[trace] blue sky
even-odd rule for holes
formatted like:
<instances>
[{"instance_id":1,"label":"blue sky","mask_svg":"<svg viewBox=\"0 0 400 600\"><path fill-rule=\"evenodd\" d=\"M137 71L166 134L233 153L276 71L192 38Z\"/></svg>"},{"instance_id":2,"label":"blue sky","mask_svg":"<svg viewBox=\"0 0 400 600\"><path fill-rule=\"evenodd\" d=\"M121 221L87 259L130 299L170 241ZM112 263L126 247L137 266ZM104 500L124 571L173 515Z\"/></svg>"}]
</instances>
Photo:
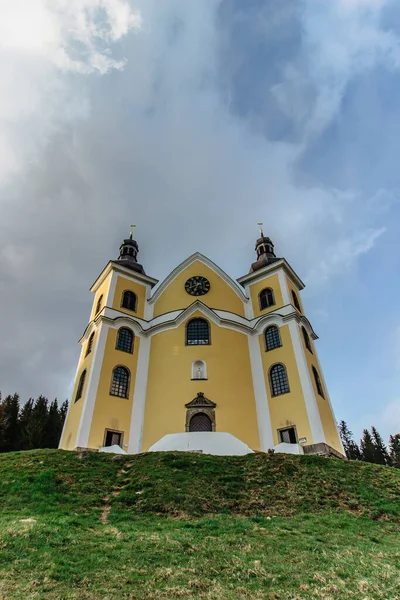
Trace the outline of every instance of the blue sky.
<instances>
[{"instance_id":1,"label":"blue sky","mask_svg":"<svg viewBox=\"0 0 400 600\"><path fill-rule=\"evenodd\" d=\"M258 220L275 242L277 254L285 256L308 286L302 295L311 322L320 337L317 347L338 420L344 418L358 438L363 427L375 424L385 437L400 430L400 324L397 312L400 264L398 244L400 172L398 165L400 122L398 99L400 88L400 7L395 0L245 0L68 0L14 0L13 4L0 0L0 69L3 93L0 102L0 299L0 388L3 393L19 391L24 398L42 393L64 399L69 393L79 352L76 342L86 325L92 298L87 289L117 248L132 221L136 222L141 260L149 274L162 280L178 263L198 249L236 278L247 272L253 259Z\"/></svg>"}]
</instances>

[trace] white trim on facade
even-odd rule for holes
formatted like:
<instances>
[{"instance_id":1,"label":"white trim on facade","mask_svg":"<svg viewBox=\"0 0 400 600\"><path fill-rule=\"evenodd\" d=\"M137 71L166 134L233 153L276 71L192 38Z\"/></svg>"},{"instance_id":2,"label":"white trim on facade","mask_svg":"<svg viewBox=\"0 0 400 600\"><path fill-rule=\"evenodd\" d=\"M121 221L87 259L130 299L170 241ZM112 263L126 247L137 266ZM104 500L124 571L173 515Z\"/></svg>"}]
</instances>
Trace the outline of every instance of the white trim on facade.
<instances>
[{"instance_id":1,"label":"white trim on facade","mask_svg":"<svg viewBox=\"0 0 400 600\"><path fill-rule=\"evenodd\" d=\"M289 289L287 281L286 275L282 269L279 269L278 274L279 283L281 288L283 300L284 305L291 304L292 304L292 301L289 293Z\"/></svg>"},{"instance_id":2,"label":"white trim on facade","mask_svg":"<svg viewBox=\"0 0 400 600\"><path fill-rule=\"evenodd\" d=\"M95 293L100 286L112 270L123 276L128 279L130 279L135 282L138 282L142 284L146 284L152 287L158 283L158 280L141 273L128 268L124 266L117 261L109 261L90 288L90 292L91 291Z\"/></svg>"},{"instance_id":3,"label":"white trim on facade","mask_svg":"<svg viewBox=\"0 0 400 600\"><path fill-rule=\"evenodd\" d=\"M261 451L266 451L274 447L273 437L267 392L267 388L265 380L260 350L258 335L249 335L248 340L251 368L256 409L260 443L260 447Z\"/></svg>"},{"instance_id":4,"label":"white trim on facade","mask_svg":"<svg viewBox=\"0 0 400 600\"><path fill-rule=\"evenodd\" d=\"M297 366L305 404L309 422L313 443L326 442L324 432L316 398L310 375L303 345L300 336L300 331L297 322L294 320L289 323L289 327Z\"/></svg>"},{"instance_id":5,"label":"white trim on facade","mask_svg":"<svg viewBox=\"0 0 400 600\"><path fill-rule=\"evenodd\" d=\"M95 404L103 360L108 330L108 327L101 322L98 329L97 342L93 352L93 356L85 395L82 399L83 405L80 422L75 444L76 447L88 447L88 442Z\"/></svg>"},{"instance_id":6,"label":"white trim on facade","mask_svg":"<svg viewBox=\"0 0 400 600\"><path fill-rule=\"evenodd\" d=\"M266 277L274 273L279 269L282 269L295 281L298 288L300 290L304 289L305 285L285 259L281 258L275 262L268 264L264 267L260 268L259 270L248 273L248 274L237 279L238 283L242 285L252 285L262 280Z\"/></svg>"},{"instance_id":7,"label":"white trim on facade","mask_svg":"<svg viewBox=\"0 0 400 600\"><path fill-rule=\"evenodd\" d=\"M159 286L149 301L151 303L155 303L163 293L179 274L196 261L200 262L212 270L224 281L225 281L244 303L247 303L249 300L235 281L224 272L221 268L208 258L200 253L196 252L181 263L169 274Z\"/></svg>"},{"instance_id":8,"label":"white trim on facade","mask_svg":"<svg viewBox=\"0 0 400 600\"><path fill-rule=\"evenodd\" d=\"M68 419L73 403L73 399L72 395L75 390L75 385L77 381L77 378L79 370L81 366L82 357L84 349L82 345L81 349L77 366L75 374L73 381L71 394L71 398L68 405L68 409L65 418L58 448L61 448L64 441L64 436Z\"/></svg>"},{"instance_id":9,"label":"white trim on facade","mask_svg":"<svg viewBox=\"0 0 400 600\"><path fill-rule=\"evenodd\" d=\"M107 307L109 304L111 307L114 300L116 285L118 276L117 272L113 269L111 276L110 284L109 285L104 304Z\"/></svg>"},{"instance_id":10,"label":"white trim on facade","mask_svg":"<svg viewBox=\"0 0 400 600\"><path fill-rule=\"evenodd\" d=\"M133 400L128 447L128 454L135 454L141 452L144 421L146 398L148 377L148 373L150 350L151 338L142 337L140 341L139 353L138 357L134 390L133 395Z\"/></svg>"}]
</instances>

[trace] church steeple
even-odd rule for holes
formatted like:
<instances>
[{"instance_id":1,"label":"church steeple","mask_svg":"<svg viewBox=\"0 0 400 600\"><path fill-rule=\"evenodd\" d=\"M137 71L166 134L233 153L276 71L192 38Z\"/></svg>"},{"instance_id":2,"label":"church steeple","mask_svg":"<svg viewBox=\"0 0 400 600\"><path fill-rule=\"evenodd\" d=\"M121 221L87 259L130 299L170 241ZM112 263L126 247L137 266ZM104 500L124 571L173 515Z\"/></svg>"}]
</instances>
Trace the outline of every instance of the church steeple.
<instances>
[{"instance_id":1,"label":"church steeple","mask_svg":"<svg viewBox=\"0 0 400 600\"><path fill-rule=\"evenodd\" d=\"M137 262L137 257L139 250L138 243L133 238L133 229L136 225L131 225L130 238L124 239L120 247L120 251L118 261L124 266L131 269L141 273L145 274L143 266Z\"/></svg>"},{"instance_id":2,"label":"church steeple","mask_svg":"<svg viewBox=\"0 0 400 600\"><path fill-rule=\"evenodd\" d=\"M277 260L276 256L274 252L274 245L272 241L269 237L264 236L262 225L264 223L260 222L258 223L260 230L260 236L256 242L255 249L257 256L257 261L251 264L250 272L255 271Z\"/></svg>"}]
</instances>

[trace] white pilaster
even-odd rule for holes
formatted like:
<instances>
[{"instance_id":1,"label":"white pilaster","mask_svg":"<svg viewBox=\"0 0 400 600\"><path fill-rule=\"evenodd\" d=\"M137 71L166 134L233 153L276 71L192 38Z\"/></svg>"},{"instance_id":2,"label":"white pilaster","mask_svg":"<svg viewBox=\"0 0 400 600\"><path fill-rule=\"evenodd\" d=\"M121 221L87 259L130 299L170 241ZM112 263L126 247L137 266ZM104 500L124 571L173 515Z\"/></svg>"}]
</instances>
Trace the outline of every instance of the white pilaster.
<instances>
[{"instance_id":1,"label":"white pilaster","mask_svg":"<svg viewBox=\"0 0 400 600\"><path fill-rule=\"evenodd\" d=\"M254 313L252 301L250 294L250 290L248 285L245 285L245 293L248 298L248 301L244 303L245 316L248 320L252 320L254 317Z\"/></svg>"},{"instance_id":2,"label":"white pilaster","mask_svg":"<svg viewBox=\"0 0 400 600\"><path fill-rule=\"evenodd\" d=\"M283 305L291 304L291 298L289 293L289 289L287 281L287 277L282 269L279 269L278 273L278 277L282 293L283 301Z\"/></svg>"},{"instance_id":3,"label":"white pilaster","mask_svg":"<svg viewBox=\"0 0 400 600\"><path fill-rule=\"evenodd\" d=\"M63 440L66 427L68 419L74 400L73 396L72 395L74 392L74 386L77 380L77 378L84 348L82 345L80 355L77 366L74 379L72 385L70 400L68 404L68 409L65 418L63 426L62 433L60 437L59 448L61 448L64 440Z\"/></svg>"},{"instance_id":4,"label":"white pilaster","mask_svg":"<svg viewBox=\"0 0 400 600\"><path fill-rule=\"evenodd\" d=\"M302 389L308 417L311 433L313 438L312 443L326 442L321 419L319 412L312 382L305 355L305 351L301 340L299 327L296 322L293 320L288 323L292 341Z\"/></svg>"},{"instance_id":5,"label":"white pilaster","mask_svg":"<svg viewBox=\"0 0 400 600\"><path fill-rule=\"evenodd\" d=\"M270 415L263 368L260 350L258 335L248 335L248 339L253 385L255 399L261 451L266 451L274 447Z\"/></svg>"},{"instance_id":6,"label":"white pilaster","mask_svg":"<svg viewBox=\"0 0 400 600\"><path fill-rule=\"evenodd\" d=\"M97 341L93 353L93 357L86 389L86 393L82 399L84 403L77 435L75 446L80 447L88 447L88 443L95 403L100 376L108 330L107 326L101 323L96 333Z\"/></svg>"},{"instance_id":7,"label":"white pilaster","mask_svg":"<svg viewBox=\"0 0 400 600\"><path fill-rule=\"evenodd\" d=\"M118 275L113 269L111 276L111 279L106 296L104 304L104 306L108 306L112 307L112 306L114 299L116 286Z\"/></svg>"},{"instance_id":8,"label":"white pilaster","mask_svg":"<svg viewBox=\"0 0 400 600\"><path fill-rule=\"evenodd\" d=\"M133 400L128 450L129 454L141 453L146 398L148 371L150 351L151 337L141 337L140 341Z\"/></svg>"}]
</instances>

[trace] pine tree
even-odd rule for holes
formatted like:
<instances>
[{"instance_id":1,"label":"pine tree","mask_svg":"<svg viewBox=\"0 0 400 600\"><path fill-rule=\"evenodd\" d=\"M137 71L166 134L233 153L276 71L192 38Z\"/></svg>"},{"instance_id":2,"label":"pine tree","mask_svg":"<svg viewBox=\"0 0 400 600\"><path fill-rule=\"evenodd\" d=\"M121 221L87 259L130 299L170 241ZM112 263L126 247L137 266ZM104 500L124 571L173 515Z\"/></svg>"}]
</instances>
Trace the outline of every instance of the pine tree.
<instances>
[{"instance_id":1,"label":"pine tree","mask_svg":"<svg viewBox=\"0 0 400 600\"><path fill-rule=\"evenodd\" d=\"M389 455L386 447L379 433L373 425L371 428L372 438L375 449L375 458L374 462L378 464L387 465L390 463Z\"/></svg>"},{"instance_id":2,"label":"pine tree","mask_svg":"<svg viewBox=\"0 0 400 600\"><path fill-rule=\"evenodd\" d=\"M67 414L69 405L68 400L65 400L61 406L59 410L61 423L61 427L63 427Z\"/></svg>"},{"instance_id":3,"label":"pine tree","mask_svg":"<svg viewBox=\"0 0 400 600\"><path fill-rule=\"evenodd\" d=\"M43 396L39 396L34 404L31 416L30 425L29 425L32 448L42 448L46 447L46 426L48 418L48 399Z\"/></svg>"},{"instance_id":4,"label":"pine tree","mask_svg":"<svg viewBox=\"0 0 400 600\"><path fill-rule=\"evenodd\" d=\"M46 448L57 448L59 441L62 429L60 412L59 411L57 398L50 404L45 429L45 438L44 443Z\"/></svg>"},{"instance_id":5,"label":"pine tree","mask_svg":"<svg viewBox=\"0 0 400 600\"><path fill-rule=\"evenodd\" d=\"M17 393L13 395L9 395L1 402L0 423L0 430L1 434L0 439L0 451L3 452L17 450L19 446L19 424L18 420L19 410L19 397Z\"/></svg>"},{"instance_id":6,"label":"pine tree","mask_svg":"<svg viewBox=\"0 0 400 600\"><path fill-rule=\"evenodd\" d=\"M360 442L360 448L363 461L373 463L375 462L375 446L373 441L371 435L367 429L363 429L363 436Z\"/></svg>"},{"instance_id":7,"label":"pine tree","mask_svg":"<svg viewBox=\"0 0 400 600\"><path fill-rule=\"evenodd\" d=\"M390 461L391 466L396 468L400 468L400 434L394 434L396 435L391 435L389 439Z\"/></svg>"},{"instance_id":8,"label":"pine tree","mask_svg":"<svg viewBox=\"0 0 400 600\"><path fill-rule=\"evenodd\" d=\"M24 405L21 409L19 417L20 437L20 449L25 450L34 449L34 441L32 431L32 415L34 403L34 399L30 398Z\"/></svg>"},{"instance_id":9,"label":"pine tree","mask_svg":"<svg viewBox=\"0 0 400 600\"><path fill-rule=\"evenodd\" d=\"M361 460L361 453L358 445L353 439L353 434L348 428L346 422L342 420L339 424L339 431L340 435L347 458L351 460Z\"/></svg>"}]
</instances>

